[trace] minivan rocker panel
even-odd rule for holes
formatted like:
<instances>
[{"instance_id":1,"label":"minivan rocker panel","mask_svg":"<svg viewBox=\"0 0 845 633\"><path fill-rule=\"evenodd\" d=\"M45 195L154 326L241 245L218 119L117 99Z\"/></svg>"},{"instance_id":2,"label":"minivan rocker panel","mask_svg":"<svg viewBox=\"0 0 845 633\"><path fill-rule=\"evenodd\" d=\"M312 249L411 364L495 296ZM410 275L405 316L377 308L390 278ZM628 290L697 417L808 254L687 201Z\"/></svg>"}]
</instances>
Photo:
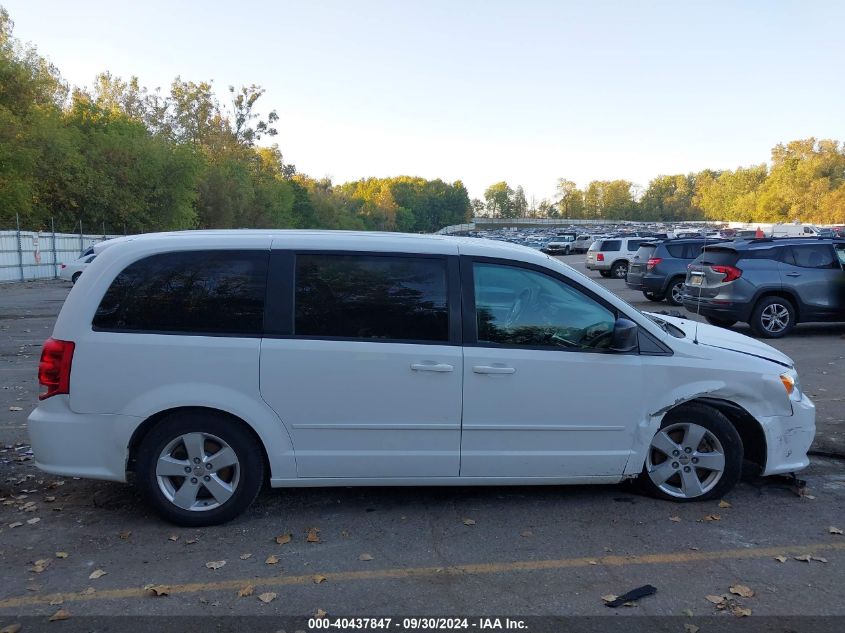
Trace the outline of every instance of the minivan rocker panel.
<instances>
[{"instance_id":1,"label":"minivan rocker panel","mask_svg":"<svg viewBox=\"0 0 845 633\"><path fill-rule=\"evenodd\" d=\"M195 231L124 237L97 245L98 256L68 295L51 338L72 343L65 359L42 356L39 377L51 392L30 415L29 428L36 464L50 474L135 482L164 518L187 526L226 522L249 506L265 479L273 486L422 485L612 483L635 477L649 494L682 501L719 496L738 479L742 457L757 462L764 476L806 468L814 434L815 407L801 390L791 359L769 346L726 330L662 315L645 315L561 261L525 247L472 238L324 231ZM639 348L614 351L615 341L631 337L630 322L637 325Z\"/></svg>"}]
</instances>

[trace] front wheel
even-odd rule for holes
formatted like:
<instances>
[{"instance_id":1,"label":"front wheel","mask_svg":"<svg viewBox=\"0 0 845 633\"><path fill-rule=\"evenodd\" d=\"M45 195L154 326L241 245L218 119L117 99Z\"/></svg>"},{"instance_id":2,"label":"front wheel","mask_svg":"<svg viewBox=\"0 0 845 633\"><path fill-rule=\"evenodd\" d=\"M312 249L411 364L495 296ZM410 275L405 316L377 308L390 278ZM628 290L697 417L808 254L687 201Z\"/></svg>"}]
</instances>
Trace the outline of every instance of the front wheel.
<instances>
[{"instance_id":1,"label":"front wheel","mask_svg":"<svg viewBox=\"0 0 845 633\"><path fill-rule=\"evenodd\" d=\"M656 497L679 502L700 501L721 497L731 489L740 478L744 451L741 438L732 423L719 411L706 405L689 404L667 414L649 446L643 470L638 479L641 487L646 493Z\"/></svg>"},{"instance_id":2,"label":"front wheel","mask_svg":"<svg viewBox=\"0 0 845 633\"><path fill-rule=\"evenodd\" d=\"M258 441L241 422L220 414L196 411L187 411L169 415L160 420L144 439L138 451L137 468L137 481L144 497L164 519L181 526L194 527L214 525L226 522L241 514L257 497L264 479L264 466L263 451Z\"/></svg>"}]
</instances>

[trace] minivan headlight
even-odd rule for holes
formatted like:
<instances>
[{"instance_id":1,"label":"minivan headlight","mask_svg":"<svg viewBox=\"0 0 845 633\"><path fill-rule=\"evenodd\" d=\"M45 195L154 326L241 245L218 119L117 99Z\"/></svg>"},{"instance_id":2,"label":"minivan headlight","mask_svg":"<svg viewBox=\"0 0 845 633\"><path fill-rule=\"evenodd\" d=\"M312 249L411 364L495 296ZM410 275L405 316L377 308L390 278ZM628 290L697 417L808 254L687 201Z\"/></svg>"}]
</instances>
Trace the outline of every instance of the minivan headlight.
<instances>
[{"instance_id":1,"label":"minivan headlight","mask_svg":"<svg viewBox=\"0 0 845 633\"><path fill-rule=\"evenodd\" d=\"M798 402L802 397L800 383L796 370L791 370L780 375L780 379L787 393L790 400Z\"/></svg>"}]
</instances>

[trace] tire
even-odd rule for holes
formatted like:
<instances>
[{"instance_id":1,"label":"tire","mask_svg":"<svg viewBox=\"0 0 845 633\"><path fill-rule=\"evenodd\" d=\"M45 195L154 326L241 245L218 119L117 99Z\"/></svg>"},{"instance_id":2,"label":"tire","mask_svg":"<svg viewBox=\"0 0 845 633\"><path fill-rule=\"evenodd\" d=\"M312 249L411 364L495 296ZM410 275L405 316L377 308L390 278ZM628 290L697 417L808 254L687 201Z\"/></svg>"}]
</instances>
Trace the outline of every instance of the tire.
<instances>
[{"instance_id":1,"label":"tire","mask_svg":"<svg viewBox=\"0 0 845 633\"><path fill-rule=\"evenodd\" d=\"M753 333L759 337L768 338L781 338L790 332L796 323L796 313L793 304L787 299L777 296L770 296L762 299L756 304L751 316L750 325Z\"/></svg>"},{"instance_id":2,"label":"tire","mask_svg":"<svg viewBox=\"0 0 845 633\"><path fill-rule=\"evenodd\" d=\"M614 278L619 279L624 279L627 277L628 265L628 261L616 261L612 266L610 271L610 275Z\"/></svg>"},{"instance_id":3,"label":"tire","mask_svg":"<svg viewBox=\"0 0 845 633\"><path fill-rule=\"evenodd\" d=\"M667 303L673 306L680 306L684 303L680 300L685 282L685 278L681 277L670 280L665 295Z\"/></svg>"},{"instance_id":4,"label":"tire","mask_svg":"<svg viewBox=\"0 0 845 633\"><path fill-rule=\"evenodd\" d=\"M598 271L602 277L607 278L608 278L611 276L611 272L609 271L605 271L601 270L599 271Z\"/></svg>"},{"instance_id":5,"label":"tire","mask_svg":"<svg viewBox=\"0 0 845 633\"><path fill-rule=\"evenodd\" d=\"M664 295L660 293L656 293L647 291L643 291L643 294L646 299L653 302L660 302L664 300Z\"/></svg>"},{"instance_id":6,"label":"tire","mask_svg":"<svg viewBox=\"0 0 845 633\"><path fill-rule=\"evenodd\" d=\"M81 271L74 273L71 278L71 282L74 284L77 283L78 280L82 273L81 274Z\"/></svg>"},{"instance_id":7,"label":"tire","mask_svg":"<svg viewBox=\"0 0 845 633\"><path fill-rule=\"evenodd\" d=\"M744 451L742 441L735 427L720 411L706 405L691 403L669 412L664 418L659 431L655 435L648 449L643 470L638 479L640 489L651 496L677 502L704 501L724 496L740 480ZM700 438L695 446L695 439L690 438L690 431ZM713 469L701 466L706 461Z\"/></svg>"},{"instance_id":8,"label":"tire","mask_svg":"<svg viewBox=\"0 0 845 633\"><path fill-rule=\"evenodd\" d=\"M243 424L225 415L206 411L186 411L168 415L160 420L146 436L139 447L137 459L137 483L144 497L162 518L177 525L189 527L209 526L224 523L241 514L257 497L265 478L264 452L257 439ZM227 447L232 453L222 456L224 467L217 469L211 460ZM156 467L160 465L169 467L168 475L158 476ZM177 500L184 486L190 486L181 506ZM184 473L184 467L194 468L194 478ZM193 443L198 439L202 441L201 445L193 444L193 449L188 449L188 442ZM186 508L189 503L194 509Z\"/></svg>"},{"instance_id":9,"label":"tire","mask_svg":"<svg viewBox=\"0 0 845 633\"><path fill-rule=\"evenodd\" d=\"M737 322L735 320L723 319L712 317L705 317L706 321L712 325L719 327L725 328L729 328Z\"/></svg>"}]
</instances>

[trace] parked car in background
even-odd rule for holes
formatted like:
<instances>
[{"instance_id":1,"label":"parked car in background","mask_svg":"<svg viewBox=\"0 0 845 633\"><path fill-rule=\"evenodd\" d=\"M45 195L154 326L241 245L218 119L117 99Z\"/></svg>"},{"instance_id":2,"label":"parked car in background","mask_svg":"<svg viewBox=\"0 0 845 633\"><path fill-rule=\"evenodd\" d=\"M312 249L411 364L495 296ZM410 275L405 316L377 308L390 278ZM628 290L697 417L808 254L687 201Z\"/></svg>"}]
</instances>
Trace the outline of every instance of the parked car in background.
<instances>
[{"instance_id":1,"label":"parked car in background","mask_svg":"<svg viewBox=\"0 0 845 633\"><path fill-rule=\"evenodd\" d=\"M642 291L647 300L658 302L664 300L671 305L678 306L682 305L682 293L690 262L700 255L704 246L719 243L721 240L709 240L693 238L663 241L653 241L643 242L629 266L626 283L629 288Z\"/></svg>"},{"instance_id":2,"label":"parked car in background","mask_svg":"<svg viewBox=\"0 0 845 633\"><path fill-rule=\"evenodd\" d=\"M45 389L27 423L36 466L51 474L118 481L134 480L147 502L169 521L189 527L222 523L245 511L264 486L611 484L635 479L644 491L660 498L682 502L722 498L740 478L744 459L755 462L763 476L805 469L815 430L815 405L802 393L792 359L767 345L736 333L674 317L644 314L568 266L533 249L486 240L400 234L263 230L186 232L137 236L102 247L92 269L70 292L42 352L38 379ZM594 397L610 383L613 397Z\"/></svg>"},{"instance_id":3,"label":"parked car in background","mask_svg":"<svg viewBox=\"0 0 845 633\"><path fill-rule=\"evenodd\" d=\"M59 278L69 281L75 284L87 266L96 258L96 254L84 254L83 256L69 263L61 263L59 269Z\"/></svg>"},{"instance_id":4,"label":"parked car in background","mask_svg":"<svg viewBox=\"0 0 845 633\"><path fill-rule=\"evenodd\" d=\"M571 249L572 253L586 253L591 245L598 236L591 234L581 234L576 237Z\"/></svg>"},{"instance_id":5,"label":"parked car in background","mask_svg":"<svg viewBox=\"0 0 845 633\"><path fill-rule=\"evenodd\" d=\"M845 239L794 238L766 239L719 244L709 248L691 263L685 282L682 299L685 309L702 315L712 324L728 327L738 321L748 322L756 336L778 338L787 335L798 322L827 321L845 321Z\"/></svg>"},{"instance_id":6,"label":"parked car in background","mask_svg":"<svg viewBox=\"0 0 845 633\"><path fill-rule=\"evenodd\" d=\"M617 237L609 237L595 240L588 250L585 265L587 269L597 271L604 277L612 277L620 279L624 279L627 275L629 263L633 260L641 244L651 240L647 238Z\"/></svg>"},{"instance_id":7,"label":"parked car in background","mask_svg":"<svg viewBox=\"0 0 845 633\"><path fill-rule=\"evenodd\" d=\"M551 255L569 255L572 251L573 246L575 242L575 237L571 235L565 235L563 236L559 236L550 241L544 246L540 250L544 253Z\"/></svg>"}]
</instances>

